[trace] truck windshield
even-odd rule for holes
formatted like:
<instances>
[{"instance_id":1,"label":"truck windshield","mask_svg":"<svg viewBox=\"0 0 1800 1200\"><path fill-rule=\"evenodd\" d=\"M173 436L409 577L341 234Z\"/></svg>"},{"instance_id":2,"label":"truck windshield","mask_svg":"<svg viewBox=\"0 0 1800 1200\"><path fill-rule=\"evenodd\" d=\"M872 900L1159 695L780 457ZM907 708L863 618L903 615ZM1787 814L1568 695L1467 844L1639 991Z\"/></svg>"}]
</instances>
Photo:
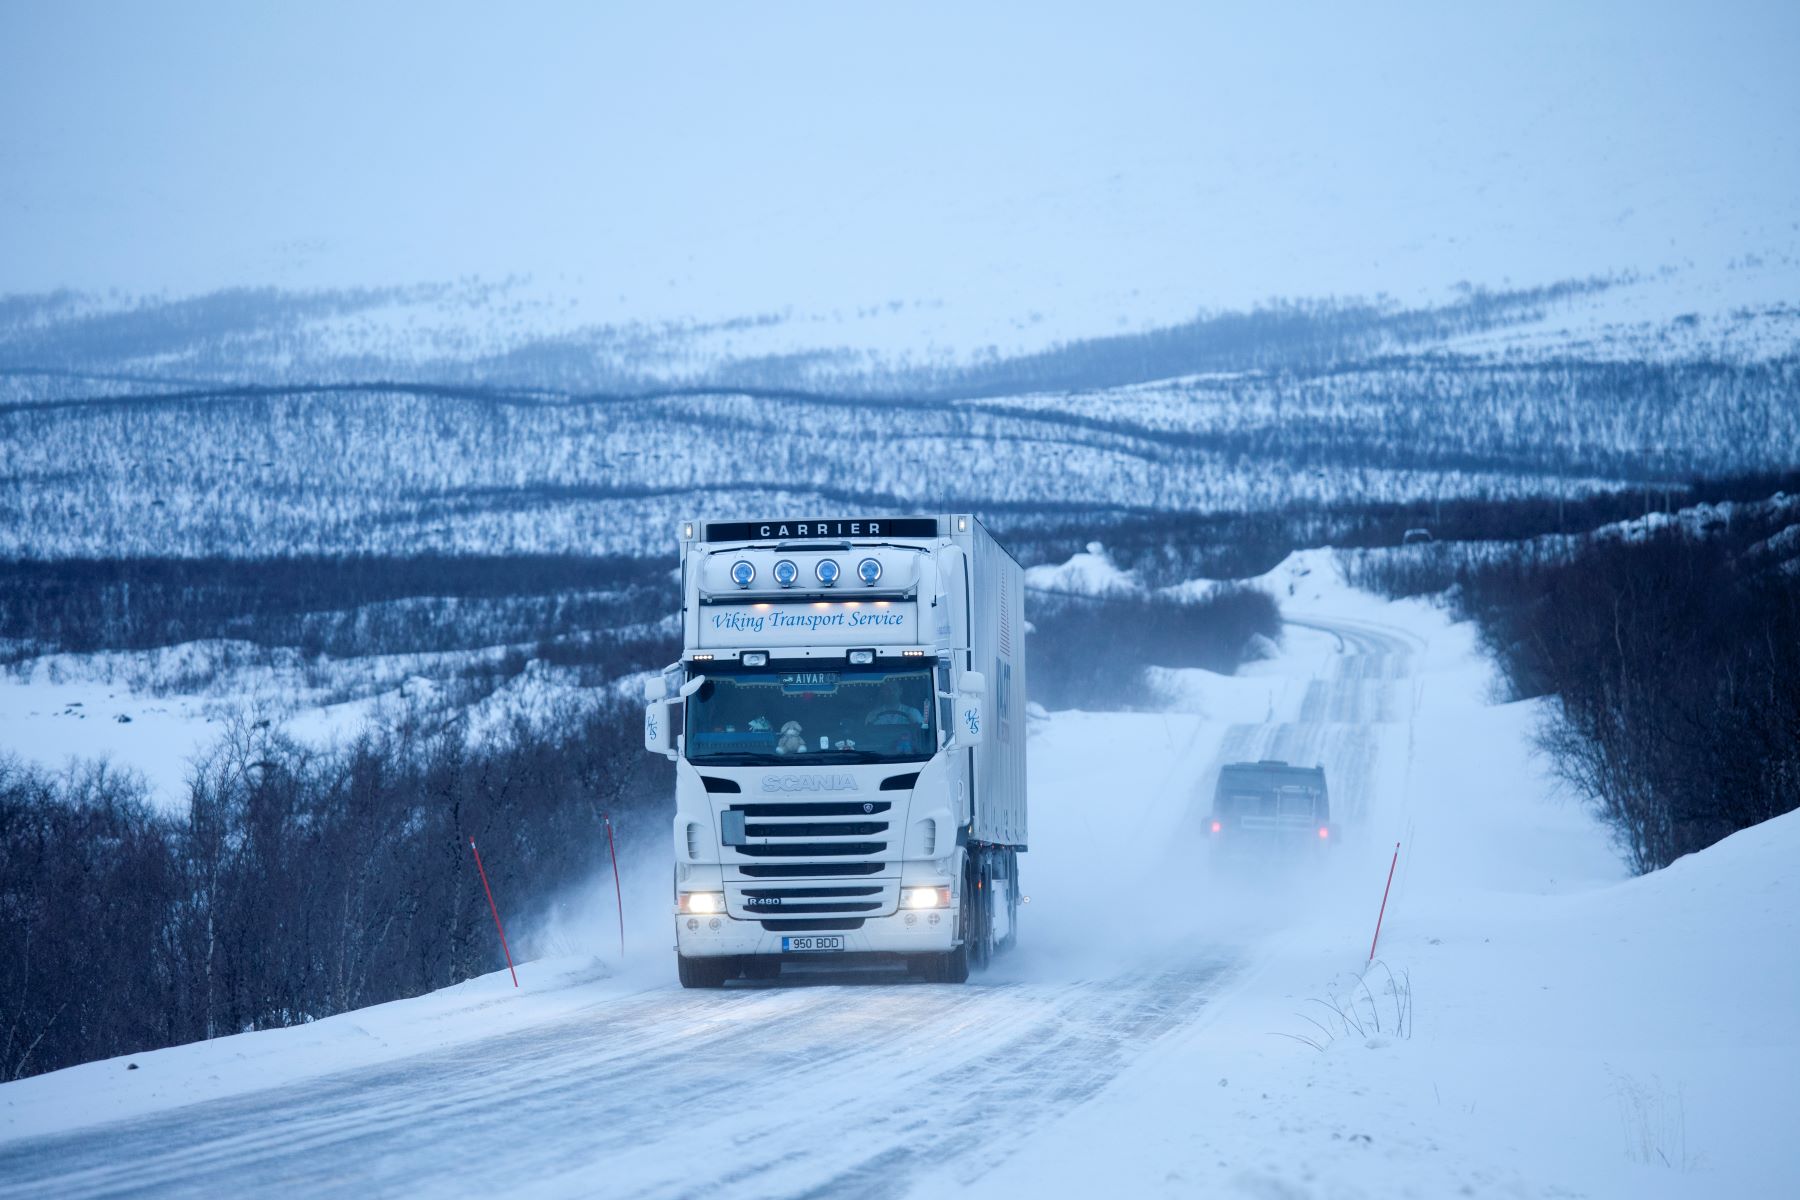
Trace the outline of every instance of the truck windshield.
<instances>
[{"instance_id":1,"label":"truck windshield","mask_svg":"<svg viewBox=\"0 0 1800 1200\"><path fill-rule=\"evenodd\" d=\"M687 699L686 750L690 762L725 765L918 762L930 758L937 746L933 677L930 667L783 670L778 668L742 670L729 667L706 670L706 682Z\"/></svg>"}]
</instances>

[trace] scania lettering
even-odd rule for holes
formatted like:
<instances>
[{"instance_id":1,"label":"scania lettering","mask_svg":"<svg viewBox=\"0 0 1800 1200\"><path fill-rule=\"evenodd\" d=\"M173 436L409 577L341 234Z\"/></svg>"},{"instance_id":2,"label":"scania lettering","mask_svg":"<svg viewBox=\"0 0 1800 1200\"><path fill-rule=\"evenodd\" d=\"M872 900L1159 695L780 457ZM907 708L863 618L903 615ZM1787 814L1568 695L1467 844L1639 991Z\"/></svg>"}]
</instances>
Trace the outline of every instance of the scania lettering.
<instances>
[{"instance_id":1,"label":"scania lettering","mask_svg":"<svg viewBox=\"0 0 1800 1200\"><path fill-rule=\"evenodd\" d=\"M1019 859L1027 845L1022 569L972 515L907 518L821 517L681 524L682 658L651 681L645 718L645 747L675 761L674 911L678 976L686 987L718 987L738 976L769 978L790 962L893 961L936 981L961 982L1018 937Z\"/></svg>"}]
</instances>

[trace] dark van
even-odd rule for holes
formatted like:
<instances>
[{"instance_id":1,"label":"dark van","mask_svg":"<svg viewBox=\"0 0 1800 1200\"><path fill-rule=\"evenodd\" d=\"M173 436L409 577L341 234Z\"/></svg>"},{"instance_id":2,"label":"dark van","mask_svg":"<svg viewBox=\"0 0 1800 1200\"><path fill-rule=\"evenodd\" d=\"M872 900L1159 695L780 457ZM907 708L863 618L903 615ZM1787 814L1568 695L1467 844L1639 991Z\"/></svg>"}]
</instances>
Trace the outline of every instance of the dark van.
<instances>
[{"instance_id":1,"label":"dark van","mask_svg":"<svg viewBox=\"0 0 1800 1200\"><path fill-rule=\"evenodd\" d=\"M1299 767L1282 761L1266 760L1226 764L1221 769L1207 828L1211 842L1221 851L1327 846L1337 835L1331 821L1328 790L1323 767Z\"/></svg>"}]
</instances>

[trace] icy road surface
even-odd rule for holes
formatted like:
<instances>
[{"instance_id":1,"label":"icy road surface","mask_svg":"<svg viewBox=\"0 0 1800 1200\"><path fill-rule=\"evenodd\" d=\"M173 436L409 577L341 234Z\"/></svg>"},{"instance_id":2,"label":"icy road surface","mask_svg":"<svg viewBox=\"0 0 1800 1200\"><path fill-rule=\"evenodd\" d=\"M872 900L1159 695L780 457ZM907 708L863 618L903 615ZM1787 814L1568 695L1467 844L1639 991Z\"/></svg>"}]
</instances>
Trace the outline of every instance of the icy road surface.
<instances>
[{"instance_id":1,"label":"icy road surface","mask_svg":"<svg viewBox=\"0 0 1800 1200\"><path fill-rule=\"evenodd\" d=\"M1219 966L1203 960L1127 982L959 988L839 984L695 995L660 989L552 1024L408 1060L196 1106L87 1133L8 1147L0 1156L3 1195L227 1194L247 1189L310 1194L795 1195L888 1195L906 1191L916 1165L967 1158L971 1174L1015 1144L1021 1134L1096 1095L1117 1071L1167 1031L1197 1017Z\"/></svg>"},{"instance_id":2,"label":"icy road surface","mask_svg":"<svg viewBox=\"0 0 1800 1200\"><path fill-rule=\"evenodd\" d=\"M1766 1062L1800 1063L1786 1014L1800 1007L1800 971L1770 972L1755 945L1791 943L1796 923L1776 886L1800 839L1800 825L1723 851L1725 858L1625 884L1601 833L1530 765L1531 705L1497 705L1468 631L1423 605L1386 605L1336 584L1328 555L1297 555L1266 579L1290 620L1280 655L1233 676L1163 672L1167 712L1034 716L1032 830L1020 948L964 987L922 984L885 972L813 973L707 993L677 988L667 950L666 861L640 863L628 959L616 961L608 906L558 958L522 962L517 993L502 972L435 994L314 1023L95 1063L0 1087L0 1196L204 1195L861 1196L1045 1195L1778 1195L1800 1172L1778 1125L1800 1092ZM1220 762L1265 757L1326 765L1343 841L1300 871L1220 872L1203 852L1205 810ZM1358 977L1394 841L1407 842L1371 987ZM1329 1006L1349 1004L1365 1029L1334 1021ZM1671 957L1696 968L1672 980Z\"/></svg>"},{"instance_id":3,"label":"icy road surface","mask_svg":"<svg viewBox=\"0 0 1800 1200\"><path fill-rule=\"evenodd\" d=\"M957 1179L971 1182L1033 1131L1103 1098L1110 1080L1168 1035L1205 1019L1210 998L1231 980L1239 949L1198 935L1144 937L1145 861L1162 858L1160 894L1204 866L1199 828L1219 750L1218 726L1183 715L1155 719L1163 735L1113 766L1117 782L1086 815L1059 804L1037 806L1021 951L963 988L920 984L886 972L791 975L776 984L693 994L667 982L546 1024L362 1070L351 1070L60 1136L0 1146L0 1195L218 1194L243 1188L387 1196L432 1191L631 1195L904 1195L920 1170L954 1164ZM1264 667L1266 683L1241 681L1276 704L1284 691L1300 698L1297 720L1226 726L1231 756L1321 755L1349 813L1370 776L1378 740L1356 722L1390 712L1389 683L1403 679L1409 644L1396 632L1322 626L1292 629L1282 665L1301 672L1292 682ZM1072 717L1103 730L1110 716ZM1060 758L1045 732L1039 748ZM1063 763L1043 784L1074 769Z\"/></svg>"}]
</instances>

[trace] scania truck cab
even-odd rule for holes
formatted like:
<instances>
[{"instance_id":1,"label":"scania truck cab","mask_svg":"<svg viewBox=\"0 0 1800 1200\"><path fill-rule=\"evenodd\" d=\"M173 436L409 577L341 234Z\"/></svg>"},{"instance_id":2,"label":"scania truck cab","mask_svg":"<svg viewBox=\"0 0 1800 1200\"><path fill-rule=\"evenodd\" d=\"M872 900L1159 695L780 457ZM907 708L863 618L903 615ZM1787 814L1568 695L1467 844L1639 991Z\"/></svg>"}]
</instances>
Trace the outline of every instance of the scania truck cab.
<instances>
[{"instance_id":1,"label":"scania truck cab","mask_svg":"<svg viewBox=\"0 0 1800 1200\"><path fill-rule=\"evenodd\" d=\"M681 545L683 656L648 685L645 747L676 762L674 912L679 979L686 987L717 987L736 977L770 978L787 963L897 961L929 979L958 983L1017 938L1018 857L1026 848L1023 577L1019 566L971 515L683 523Z\"/></svg>"}]
</instances>

